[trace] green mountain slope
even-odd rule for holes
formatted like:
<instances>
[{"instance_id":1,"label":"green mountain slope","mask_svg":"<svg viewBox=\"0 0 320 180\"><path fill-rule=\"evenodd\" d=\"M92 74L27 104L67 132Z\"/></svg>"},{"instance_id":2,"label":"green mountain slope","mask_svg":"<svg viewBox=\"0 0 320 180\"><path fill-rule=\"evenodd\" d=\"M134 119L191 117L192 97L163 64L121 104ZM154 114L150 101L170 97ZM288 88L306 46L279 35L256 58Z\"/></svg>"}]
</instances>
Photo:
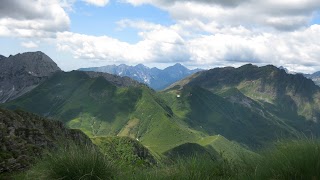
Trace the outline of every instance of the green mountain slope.
<instances>
[{"instance_id":1,"label":"green mountain slope","mask_svg":"<svg viewBox=\"0 0 320 180\"><path fill-rule=\"evenodd\" d=\"M234 140L252 147L258 147L266 143L279 138L296 137L300 136L301 134L318 136L320 128L318 122L320 109L319 102L320 90L312 81L305 78L301 75L290 75L279 69L273 66L258 67L251 65L246 65L239 68L218 68L207 71L203 71L174 84L168 88L162 94L166 101L172 108L173 112L186 122L190 126L210 135L220 134L231 140Z\"/></svg>"},{"instance_id":2,"label":"green mountain slope","mask_svg":"<svg viewBox=\"0 0 320 180\"><path fill-rule=\"evenodd\" d=\"M183 150L188 143L197 143L203 146L209 145L199 141L205 138L220 135L231 141L241 143L240 147L245 146L252 148L259 148L265 144L280 138L298 137L302 134L318 136L320 127L317 122L319 117L319 88L311 81L299 75L290 75L272 66L258 67L249 65L238 68L220 68L197 73L175 84L165 91L158 93L144 85L126 80L116 76L75 71L71 72L59 72L27 94L3 106L14 109L19 108L49 117L60 119L71 128L80 129L92 138L111 136L126 136L141 142L145 146L156 153L163 153L180 146ZM219 148L212 146L215 151L220 152ZM226 147L235 148L230 143Z\"/></svg>"},{"instance_id":3,"label":"green mountain slope","mask_svg":"<svg viewBox=\"0 0 320 180\"><path fill-rule=\"evenodd\" d=\"M174 114L171 109L158 96L154 91L143 85L129 86L118 86L102 77L98 77L90 76L84 72L73 71L68 73L62 72L57 73L45 82L29 93L16 100L4 105L7 107L13 109L19 108L42 115L59 119L66 123L71 128L75 128L81 130L91 137L104 136L127 136L137 139L149 148L161 153L178 145L187 142L194 141L200 138L200 133L191 129Z\"/></svg>"},{"instance_id":4,"label":"green mountain slope","mask_svg":"<svg viewBox=\"0 0 320 180\"><path fill-rule=\"evenodd\" d=\"M157 161L156 157L158 157L158 155L156 154L152 154L149 149L146 148L140 143L136 140L132 139L128 137L94 137L96 138L92 138L93 143L99 146L101 151L108 159L108 160L112 162L124 163L128 166L139 167L149 167L155 165L156 165Z\"/></svg>"}]
</instances>

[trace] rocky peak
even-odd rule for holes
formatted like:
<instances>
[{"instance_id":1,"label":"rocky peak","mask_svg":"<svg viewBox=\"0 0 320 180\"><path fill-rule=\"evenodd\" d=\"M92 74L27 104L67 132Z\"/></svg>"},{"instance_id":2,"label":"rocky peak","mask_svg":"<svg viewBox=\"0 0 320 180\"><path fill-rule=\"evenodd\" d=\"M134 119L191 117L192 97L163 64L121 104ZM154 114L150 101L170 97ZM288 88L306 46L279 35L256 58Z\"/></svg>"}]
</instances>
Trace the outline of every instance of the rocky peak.
<instances>
[{"instance_id":1,"label":"rocky peak","mask_svg":"<svg viewBox=\"0 0 320 180\"><path fill-rule=\"evenodd\" d=\"M60 69L52 59L42 52L38 51L36 52L28 52L11 56L10 56L3 61L0 67L1 72L5 72L9 74L14 74L18 71L24 71L35 76L47 76L53 73L54 72L61 70Z\"/></svg>"},{"instance_id":2,"label":"rocky peak","mask_svg":"<svg viewBox=\"0 0 320 180\"><path fill-rule=\"evenodd\" d=\"M31 90L44 80L51 76L55 72L60 71L60 69L57 65L52 59L42 52L39 51L35 52L28 52L20 54L11 55L7 58L1 59L0 70L0 104L14 99L22 95Z\"/></svg>"}]
</instances>

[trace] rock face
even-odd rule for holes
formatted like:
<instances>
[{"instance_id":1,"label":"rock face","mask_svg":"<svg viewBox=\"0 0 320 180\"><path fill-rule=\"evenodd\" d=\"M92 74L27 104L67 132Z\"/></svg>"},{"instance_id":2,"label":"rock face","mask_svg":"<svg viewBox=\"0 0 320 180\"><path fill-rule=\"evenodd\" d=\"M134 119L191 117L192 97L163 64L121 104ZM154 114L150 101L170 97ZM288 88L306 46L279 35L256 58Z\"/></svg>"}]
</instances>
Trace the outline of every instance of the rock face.
<instances>
[{"instance_id":1,"label":"rock face","mask_svg":"<svg viewBox=\"0 0 320 180\"><path fill-rule=\"evenodd\" d=\"M12 56L7 57L9 58L0 57L0 103L8 102L28 92L34 88L40 83L51 75L55 72L61 70L52 59L45 54L41 52L28 52L26 53L19 54Z\"/></svg>"},{"instance_id":2,"label":"rock face","mask_svg":"<svg viewBox=\"0 0 320 180\"><path fill-rule=\"evenodd\" d=\"M44 150L57 148L58 144L62 144L68 142L73 142L76 144L92 144L89 138L79 130L72 130L65 128L61 122L57 121L48 120L34 114L22 111L12 111L0 109L0 173L19 171L26 169L34 162L35 158L41 156Z\"/></svg>"}]
</instances>

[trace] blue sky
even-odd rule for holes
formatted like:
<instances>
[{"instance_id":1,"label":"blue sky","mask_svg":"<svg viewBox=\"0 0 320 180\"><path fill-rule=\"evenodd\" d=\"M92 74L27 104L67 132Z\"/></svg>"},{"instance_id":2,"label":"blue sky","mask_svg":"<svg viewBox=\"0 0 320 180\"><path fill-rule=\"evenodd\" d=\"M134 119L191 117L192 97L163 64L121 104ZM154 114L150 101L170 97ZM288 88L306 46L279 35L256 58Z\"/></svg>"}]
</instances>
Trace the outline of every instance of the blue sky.
<instances>
[{"instance_id":1,"label":"blue sky","mask_svg":"<svg viewBox=\"0 0 320 180\"><path fill-rule=\"evenodd\" d=\"M143 20L159 24L165 25L169 25L173 23L173 21L170 17L169 13L162 10L151 5L147 4L135 7L130 4L126 3L120 3L115 1L111 1L107 6L103 7L98 7L90 5L80 1L74 4L74 12L70 13L71 23L70 30L73 32L98 36L107 35L118 39L124 41L131 43L137 43L140 39L137 33L139 32L135 29L122 29L121 31L116 23L124 19Z\"/></svg>"},{"instance_id":2,"label":"blue sky","mask_svg":"<svg viewBox=\"0 0 320 180\"><path fill-rule=\"evenodd\" d=\"M258 0L254 1L246 0L241 1L227 0L223 1L213 0L91 0L2 0L0 7L0 54L7 56L28 51L42 51L50 56L62 69L67 71L84 67L98 66L123 63L131 65L142 63L148 66L155 66L163 68L178 62L190 68L209 68L225 66L238 66L248 63L260 65L272 64L278 66L283 66L292 71L305 72L309 73L320 70L320 14L320 3L315 0Z\"/></svg>"}]
</instances>

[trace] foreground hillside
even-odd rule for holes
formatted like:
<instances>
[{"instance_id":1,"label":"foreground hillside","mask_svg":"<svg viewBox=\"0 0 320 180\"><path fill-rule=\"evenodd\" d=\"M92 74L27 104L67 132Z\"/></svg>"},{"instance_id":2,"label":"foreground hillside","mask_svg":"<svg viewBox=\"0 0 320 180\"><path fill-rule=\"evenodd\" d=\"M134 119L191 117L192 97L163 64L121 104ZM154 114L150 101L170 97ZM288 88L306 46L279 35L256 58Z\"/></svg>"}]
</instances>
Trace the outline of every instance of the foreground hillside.
<instances>
[{"instance_id":1,"label":"foreground hillside","mask_svg":"<svg viewBox=\"0 0 320 180\"><path fill-rule=\"evenodd\" d=\"M35 161L35 159L40 157L46 150L52 150L65 143L72 143L85 145L86 144L91 144L90 139L85 134L78 130L74 130L66 129L61 122L46 119L34 114L22 111L11 111L0 109L0 173L11 173L28 169Z\"/></svg>"},{"instance_id":2,"label":"foreground hillside","mask_svg":"<svg viewBox=\"0 0 320 180\"><path fill-rule=\"evenodd\" d=\"M320 176L319 170L320 156L320 144L318 140L309 140L308 139L293 141L281 141L266 149L257 156L242 156L240 161L228 160L222 157L217 159L208 157L206 154L199 155L195 154L187 157L182 157L170 162L162 162L154 166L139 166L135 160L131 161L134 165L122 162L128 156L123 156L116 161L105 158L117 154L121 148L115 153L110 151L102 155L90 149L84 147L76 148L70 148L66 150L61 150L46 156L28 171L15 177L15 179L110 179L137 179L141 180L146 179L154 179L158 180L173 179L182 180L187 179L191 180L208 179L318 179Z\"/></svg>"}]
</instances>

